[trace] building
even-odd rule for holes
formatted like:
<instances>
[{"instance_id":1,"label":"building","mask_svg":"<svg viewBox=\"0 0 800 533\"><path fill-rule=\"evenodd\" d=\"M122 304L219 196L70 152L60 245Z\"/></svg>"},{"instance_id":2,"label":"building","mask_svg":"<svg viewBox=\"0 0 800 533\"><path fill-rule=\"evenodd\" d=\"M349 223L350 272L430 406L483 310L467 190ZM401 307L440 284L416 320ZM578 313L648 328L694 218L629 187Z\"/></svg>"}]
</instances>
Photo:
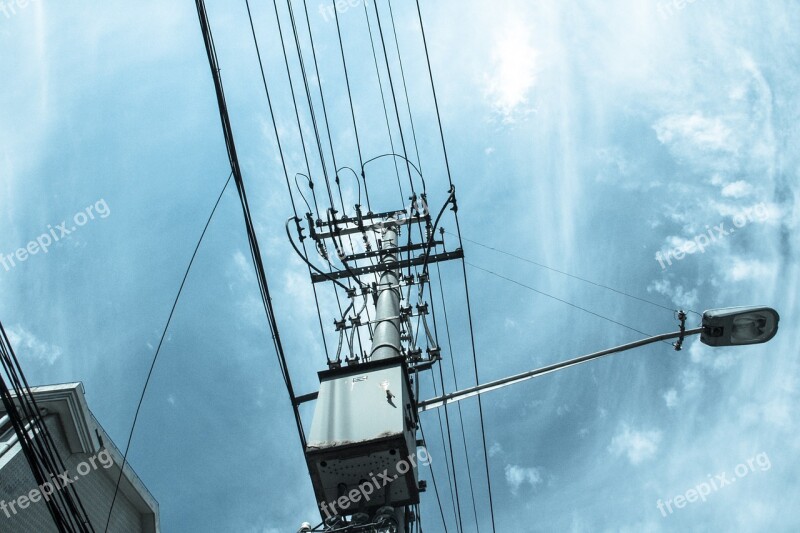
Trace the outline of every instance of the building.
<instances>
[{"instance_id":1,"label":"building","mask_svg":"<svg viewBox=\"0 0 800 533\"><path fill-rule=\"evenodd\" d=\"M104 531L122 460L122 455L88 408L81 382L30 388L43 416L66 468L72 486L78 494L94 529ZM4 408L0 403L0 531L12 533L58 533L42 494L57 488L37 485L26 458ZM131 468L126 464L108 531L112 533L159 533L159 510L157 502Z\"/></svg>"}]
</instances>

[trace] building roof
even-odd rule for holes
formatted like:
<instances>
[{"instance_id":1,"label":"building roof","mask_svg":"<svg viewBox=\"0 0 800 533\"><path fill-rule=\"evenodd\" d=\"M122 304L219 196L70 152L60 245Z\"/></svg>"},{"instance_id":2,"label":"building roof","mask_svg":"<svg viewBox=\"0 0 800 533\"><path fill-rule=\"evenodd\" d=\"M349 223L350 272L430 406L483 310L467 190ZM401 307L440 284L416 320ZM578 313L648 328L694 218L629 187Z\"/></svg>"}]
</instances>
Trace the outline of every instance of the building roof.
<instances>
[{"instance_id":1,"label":"building roof","mask_svg":"<svg viewBox=\"0 0 800 533\"><path fill-rule=\"evenodd\" d=\"M111 468L98 470L111 479L115 485L120 473L119 465L123 464L123 455L90 410L86 401L84 388L81 382L31 387L37 406L47 415L56 415L61 423L70 452L94 455L104 449L108 450L115 463ZM152 517L152 523L142 524L147 532L160 533L159 516L159 504L127 462L120 483L120 492L144 517ZM0 403L0 417L6 414L5 408Z\"/></svg>"}]
</instances>

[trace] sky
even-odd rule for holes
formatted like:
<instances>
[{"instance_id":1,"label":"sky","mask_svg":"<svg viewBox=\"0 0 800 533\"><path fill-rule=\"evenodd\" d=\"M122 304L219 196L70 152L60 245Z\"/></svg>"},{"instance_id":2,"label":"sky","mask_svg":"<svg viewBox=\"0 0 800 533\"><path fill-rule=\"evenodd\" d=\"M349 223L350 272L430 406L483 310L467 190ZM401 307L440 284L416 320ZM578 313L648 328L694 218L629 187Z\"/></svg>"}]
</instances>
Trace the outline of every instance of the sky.
<instances>
[{"instance_id":1,"label":"sky","mask_svg":"<svg viewBox=\"0 0 800 533\"><path fill-rule=\"evenodd\" d=\"M688 338L681 352L658 343L482 396L496 531L798 531L800 432L798 366L798 156L800 8L794 0L720 0L420 1L459 210L481 383L677 328L673 309L702 310L741 305L769 305L781 313L780 332L766 345L714 349ZM119 447L124 446L150 362L195 243L230 172L210 73L193 2L48 1L5 2L0 12L0 314L31 385L83 381L90 407ZM189 275L143 404L128 458L160 505L162 531L277 533L320 519L253 274L238 197L227 188ZM291 249L282 226L292 213L244 2L208 0L207 4L242 169L292 378L299 393L315 392L326 354L307 270ZM414 2L392 3L430 204L435 212L446 200L448 184ZM361 0L352 0L339 13L364 158L391 151ZM360 166L330 4L307 3L320 71L309 79L313 90L322 82L338 165ZM463 531L491 531L477 404L473 398L462 403L466 453L456 407L450 409ZM290 174L306 169L271 2L250 2ZM441 265L453 345L444 351L447 388L475 384L461 264ZM422 500L423 531L458 531L438 414L421 415L443 511L431 489L431 470L420 470L429 487ZM386 158L373 164L368 189L379 208L398 209L393 165ZM332 291L321 296L328 349L335 349ZM355 180L342 176L347 208L360 200ZM493 250L488 246L567 273L572 277ZM403 124L407 119L406 96L398 94ZM310 142L311 120L303 114L304 137ZM576 277L659 304L646 303ZM286 33L286 2L278 3ZM35 253L14 255L32 242ZM308 56L306 25L299 24ZM449 213L444 228L456 232ZM311 405L302 410L308 428Z\"/></svg>"}]
</instances>

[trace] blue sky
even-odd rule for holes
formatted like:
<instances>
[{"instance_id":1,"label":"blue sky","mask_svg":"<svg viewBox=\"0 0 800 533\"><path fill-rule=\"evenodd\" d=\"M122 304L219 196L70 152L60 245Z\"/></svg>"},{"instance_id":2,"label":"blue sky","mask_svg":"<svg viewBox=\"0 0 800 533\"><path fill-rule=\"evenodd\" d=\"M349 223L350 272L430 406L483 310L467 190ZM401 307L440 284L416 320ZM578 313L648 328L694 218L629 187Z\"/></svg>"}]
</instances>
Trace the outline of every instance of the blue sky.
<instances>
[{"instance_id":1,"label":"blue sky","mask_svg":"<svg viewBox=\"0 0 800 533\"><path fill-rule=\"evenodd\" d=\"M798 294L798 55L800 15L795 1L617 1L541 2L421 2L465 237L659 303L696 310L763 303L781 311L781 331L769 345L711 350L692 339L679 354L661 343L485 395L483 399L498 531L627 531L796 531L798 492ZM0 253L6 256L101 200L109 209L48 248L0 272L0 314L32 384L84 381L90 406L118 445L124 444L150 360L197 238L229 171L209 70L193 2L95 2L37 0L0 16ZM192 270L145 400L130 455L132 465L161 504L163 531L289 532L318 514L252 273L238 199L231 188L224 197ZM290 249L282 225L291 212L243 2L208 1L208 7L246 185L295 386L302 393L315 390L325 357L306 270ZM482 382L636 339L641 335L468 266ZM649 334L673 331L677 325L670 312L465 242L466 260ZM413 4L393 3L431 207L438 209L446 197L447 182ZM388 153L388 139L360 1L339 15L352 69L353 93L364 155ZM358 166L334 25L312 1L308 4L337 159ZM271 3L252 4L291 173L304 169ZM470 384L472 373L460 264L443 265L459 384ZM462 405L481 531L488 531L487 496L474 399ZM663 514L657 505L750 461L755 467L702 500ZM456 531L436 414L423 415L449 530ZM373 166L375 202L396 210L389 162ZM465 531L474 531L463 449L457 449L456 462ZM673 253L721 224L736 231L679 260ZM431 489L421 504L425 531L444 531ZM342 181L348 204L358 199L354 183ZM673 251L665 269L655 257ZM332 292L321 302L332 310Z\"/></svg>"}]
</instances>

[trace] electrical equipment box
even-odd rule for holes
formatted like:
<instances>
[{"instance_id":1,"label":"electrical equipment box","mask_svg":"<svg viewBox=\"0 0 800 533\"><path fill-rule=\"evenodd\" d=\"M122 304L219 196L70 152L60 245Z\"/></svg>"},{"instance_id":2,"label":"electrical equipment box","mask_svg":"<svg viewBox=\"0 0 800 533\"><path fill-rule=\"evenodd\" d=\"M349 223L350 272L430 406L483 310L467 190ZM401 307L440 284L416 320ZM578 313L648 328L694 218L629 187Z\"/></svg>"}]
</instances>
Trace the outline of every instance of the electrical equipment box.
<instances>
[{"instance_id":1,"label":"electrical equipment box","mask_svg":"<svg viewBox=\"0 0 800 533\"><path fill-rule=\"evenodd\" d=\"M338 505L336 515L351 515L361 510L389 504L395 506L419 504L415 430L417 422L408 375L403 357L398 357L320 372L320 388L305 454L317 500L320 504L342 500L347 506ZM342 498L355 489L360 493L356 498ZM369 490L364 483L373 485ZM364 497L368 489L371 493Z\"/></svg>"}]
</instances>

